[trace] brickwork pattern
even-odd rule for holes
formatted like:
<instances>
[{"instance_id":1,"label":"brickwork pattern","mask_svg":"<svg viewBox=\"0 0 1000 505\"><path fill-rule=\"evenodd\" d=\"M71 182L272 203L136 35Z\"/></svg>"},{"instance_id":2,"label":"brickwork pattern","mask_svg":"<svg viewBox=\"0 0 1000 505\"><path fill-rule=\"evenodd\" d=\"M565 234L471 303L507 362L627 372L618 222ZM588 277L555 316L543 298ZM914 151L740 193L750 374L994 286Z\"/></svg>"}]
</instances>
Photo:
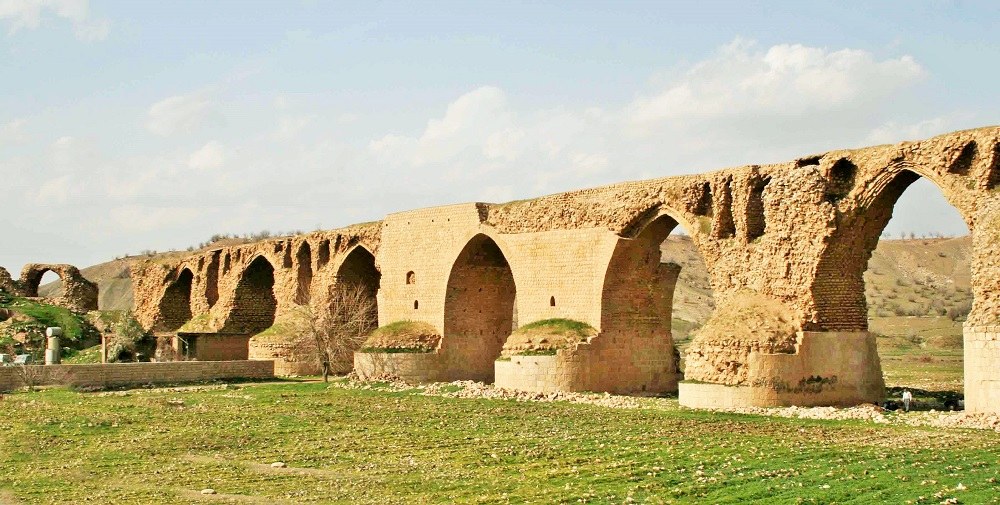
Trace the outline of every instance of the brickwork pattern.
<instances>
[{"instance_id":1,"label":"brickwork pattern","mask_svg":"<svg viewBox=\"0 0 1000 505\"><path fill-rule=\"evenodd\" d=\"M637 337L663 327L664 313L643 313L640 287L617 298L604 297L616 252L624 240L634 240L664 214L683 226L705 260L717 304L708 322L723 333L730 324L734 338L692 344L705 353L687 357L710 364L724 356L734 367L694 366L689 380L753 387L748 370L758 342L739 328L739 298L750 292L777 313L786 314L787 334L775 337L792 342L796 332L857 333L867 329L862 272L901 192L920 176L933 181L965 219L973 236L972 285L975 300L968 324L985 327L1000 323L1000 199L1000 127L989 127L947 134L927 140L823 153L780 164L743 166L704 174L623 183L498 205L474 203L396 213L377 223L223 249L218 302L209 310L206 273L213 251L162 264L150 262L135 266L137 311L144 324L154 322L171 273L190 266L195 276L190 304L195 317L209 313L216 328L222 327L233 311L235 287L252 258L263 254L274 267L275 317L295 307L301 259L295 255L303 240L310 243L313 273L310 304L322 303L324 288L336 283L335 271L352 247L364 243L382 276L377 296L380 325L406 319L425 322L443 332L442 350L449 344L447 331L449 280L457 258L479 233L495 241L509 263L516 290L514 327L552 316L585 321L602 333L560 359L574 360L572 379L590 385L650 387L652 374L669 372L669 335L660 331L655 338ZM656 270L624 275L641 286L667 289L669 272ZM668 300L654 297L644 299L663 311ZM613 328L616 318L635 331L623 333ZM448 363L447 351L438 358Z\"/></svg>"},{"instance_id":2,"label":"brickwork pattern","mask_svg":"<svg viewBox=\"0 0 1000 505\"><path fill-rule=\"evenodd\" d=\"M58 275L62 284L62 295L56 299L48 300L49 303L62 306L84 312L98 309L98 286L84 277L76 266L62 264L49 264L29 263L23 267L20 278L16 280L12 279L7 270L0 268L0 289L13 295L32 298L38 297L38 291L41 280L45 273L51 271Z\"/></svg>"}]
</instances>

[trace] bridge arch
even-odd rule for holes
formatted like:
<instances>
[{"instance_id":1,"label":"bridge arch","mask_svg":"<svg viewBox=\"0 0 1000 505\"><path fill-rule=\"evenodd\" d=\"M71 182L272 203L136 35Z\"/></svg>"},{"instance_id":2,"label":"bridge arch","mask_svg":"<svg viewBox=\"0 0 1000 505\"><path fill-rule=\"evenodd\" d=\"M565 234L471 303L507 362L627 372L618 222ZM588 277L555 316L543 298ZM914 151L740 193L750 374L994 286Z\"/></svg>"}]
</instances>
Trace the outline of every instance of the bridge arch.
<instances>
[{"instance_id":1,"label":"bridge arch","mask_svg":"<svg viewBox=\"0 0 1000 505\"><path fill-rule=\"evenodd\" d=\"M194 274L190 268L185 267L176 273L174 279L166 288L159 304L160 320L157 329L164 331L175 331L192 318L191 301L192 287L194 280Z\"/></svg>"},{"instance_id":2,"label":"bridge arch","mask_svg":"<svg viewBox=\"0 0 1000 505\"><path fill-rule=\"evenodd\" d=\"M632 227L619 243L612 254L605 273L601 297L601 339L612 339L645 354L650 359L645 370L638 371L636 389L663 391L676 390L680 361L674 338L674 298L683 263L695 267L698 260L704 265L704 256L698 249L698 238L684 222L681 213L659 206L642 223ZM671 248L684 247L683 259L676 257L667 262L662 262L665 241L678 227L686 231L693 244L669 244ZM703 304L711 308L711 286L709 281L705 300L697 300L693 305ZM686 333L689 327L676 329ZM707 319L710 310L700 317Z\"/></svg>"},{"instance_id":3,"label":"bridge arch","mask_svg":"<svg viewBox=\"0 0 1000 505\"><path fill-rule=\"evenodd\" d=\"M352 289L361 289L363 293L371 302L370 307L373 312L371 320L378 321L378 293L380 288L382 275L376 264L376 259L373 253L365 246L358 244L349 251L338 267L334 283L330 288L330 299L334 299L332 290L341 288Z\"/></svg>"},{"instance_id":4,"label":"bridge arch","mask_svg":"<svg viewBox=\"0 0 1000 505\"><path fill-rule=\"evenodd\" d=\"M231 311L222 331L228 333L238 333L253 334L258 333L270 327L274 324L277 302L274 291L275 277L275 269L272 263L263 255L259 255L250 261L239 277L233 298Z\"/></svg>"},{"instance_id":5,"label":"bridge arch","mask_svg":"<svg viewBox=\"0 0 1000 505\"><path fill-rule=\"evenodd\" d=\"M973 216L965 200L954 198L955 184L965 184L955 179L958 175L942 175L922 167L909 164L896 164L873 175L867 182L858 186L857 209L839 222L818 262L811 289L815 308L814 318L807 323L805 329L817 331L864 331L868 329L868 309L865 293L864 273L883 232L891 219L898 200L911 185L922 178L931 181L963 218L970 232L974 232Z\"/></svg>"},{"instance_id":6,"label":"bridge arch","mask_svg":"<svg viewBox=\"0 0 1000 505\"><path fill-rule=\"evenodd\" d=\"M516 288L513 272L505 254L494 239L480 232L472 237L465 245L452 264L445 292L442 350L448 357L452 370L461 370L463 377L453 377L493 382L495 375L494 362L500 355L505 341L516 326L515 316Z\"/></svg>"}]
</instances>

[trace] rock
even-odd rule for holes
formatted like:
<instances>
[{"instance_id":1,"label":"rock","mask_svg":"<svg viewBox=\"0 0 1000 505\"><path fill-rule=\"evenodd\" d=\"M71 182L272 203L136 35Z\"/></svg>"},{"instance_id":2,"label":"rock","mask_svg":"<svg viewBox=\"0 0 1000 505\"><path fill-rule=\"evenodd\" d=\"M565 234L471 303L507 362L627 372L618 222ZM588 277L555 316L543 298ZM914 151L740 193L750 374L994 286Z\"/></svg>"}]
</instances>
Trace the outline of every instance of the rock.
<instances>
[{"instance_id":1,"label":"rock","mask_svg":"<svg viewBox=\"0 0 1000 505\"><path fill-rule=\"evenodd\" d=\"M273 462L271 465L272 468L285 468L287 467L286 463L278 461L279 462Z\"/></svg>"},{"instance_id":2,"label":"rock","mask_svg":"<svg viewBox=\"0 0 1000 505\"><path fill-rule=\"evenodd\" d=\"M214 489L210 488L206 488L201 490L201 494L208 495L212 495L216 494L216 491Z\"/></svg>"}]
</instances>

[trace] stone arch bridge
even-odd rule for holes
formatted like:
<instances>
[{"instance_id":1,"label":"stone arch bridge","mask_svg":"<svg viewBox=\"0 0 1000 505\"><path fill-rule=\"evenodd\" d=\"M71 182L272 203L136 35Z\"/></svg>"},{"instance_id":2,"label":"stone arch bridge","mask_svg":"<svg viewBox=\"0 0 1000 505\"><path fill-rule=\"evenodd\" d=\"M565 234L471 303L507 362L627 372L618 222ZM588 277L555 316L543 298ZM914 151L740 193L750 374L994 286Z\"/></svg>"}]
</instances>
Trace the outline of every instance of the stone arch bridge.
<instances>
[{"instance_id":1,"label":"stone arch bridge","mask_svg":"<svg viewBox=\"0 0 1000 505\"><path fill-rule=\"evenodd\" d=\"M914 142L822 153L779 164L745 166L703 174L624 183L503 204L472 203L395 213L379 222L203 252L181 259L133 264L138 316L150 328L169 331L198 320L213 331L259 333L298 307L328 303L332 288L346 282L364 285L377 302L379 325L408 321L426 323L438 333L437 347L422 353L358 352L354 363L361 373L388 371L416 380L473 378L528 390L580 390L626 392L679 390L681 403L689 406L850 404L880 400L885 389L873 336L868 333L863 271L901 193L921 176L934 182L964 219L973 237L972 284L975 303L964 327L966 407L971 410L1000 410L1000 165L1000 127L986 127ZM660 244L675 227L683 227L706 262L716 300L714 312L686 352L684 380L680 379L669 325L678 266L660 262ZM588 324L594 331L584 339L544 352L513 352L507 337L530 323L564 318ZM272 339L268 349L279 358L295 351Z\"/></svg>"}]
</instances>

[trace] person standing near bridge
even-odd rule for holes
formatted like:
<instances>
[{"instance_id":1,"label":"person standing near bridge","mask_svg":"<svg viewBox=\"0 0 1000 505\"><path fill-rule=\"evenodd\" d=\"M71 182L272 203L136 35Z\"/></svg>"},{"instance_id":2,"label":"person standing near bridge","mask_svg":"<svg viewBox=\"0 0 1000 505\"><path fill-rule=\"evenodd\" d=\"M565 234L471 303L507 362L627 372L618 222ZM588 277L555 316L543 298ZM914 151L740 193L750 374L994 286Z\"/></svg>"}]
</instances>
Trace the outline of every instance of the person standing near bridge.
<instances>
[{"instance_id":1,"label":"person standing near bridge","mask_svg":"<svg viewBox=\"0 0 1000 505\"><path fill-rule=\"evenodd\" d=\"M912 393L908 390L904 390L902 394L902 400L905 413L910 410L910 406L912 399Z\"/></svg>"}]
</instances>

